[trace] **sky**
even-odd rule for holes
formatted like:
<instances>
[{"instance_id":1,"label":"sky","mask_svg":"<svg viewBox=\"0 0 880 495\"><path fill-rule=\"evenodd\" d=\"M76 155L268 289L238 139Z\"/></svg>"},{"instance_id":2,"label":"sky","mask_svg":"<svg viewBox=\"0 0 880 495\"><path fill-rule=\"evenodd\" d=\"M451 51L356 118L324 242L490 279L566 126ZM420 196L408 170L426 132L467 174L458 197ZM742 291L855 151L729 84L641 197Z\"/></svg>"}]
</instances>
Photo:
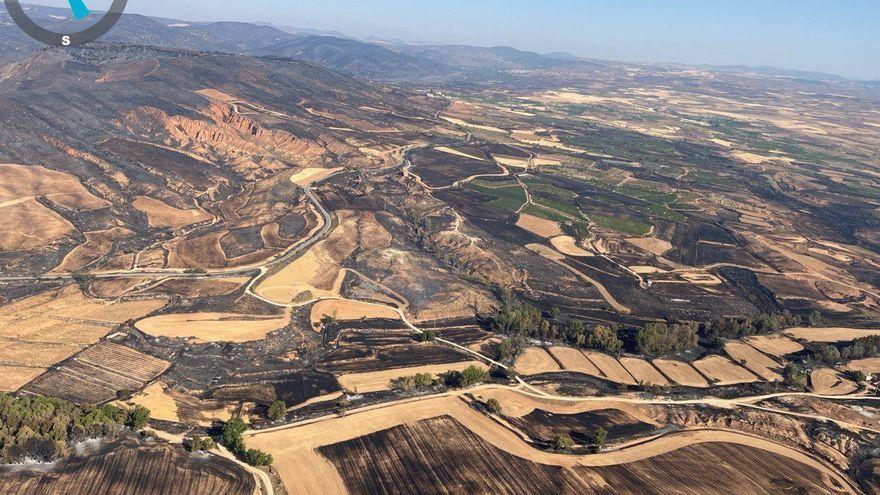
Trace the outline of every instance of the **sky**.
<instances>
[{"instance_id":1,"label":"sky","mask_svg":"<svg viewBox=\"0 0 880 495\"><path fill-rule=\"evenodd\" d=\"M224 20L256 22L338 31L351 36L489 46L503 45L539 52L565 51L583 57L634 62L769 66L831 73L858 79L880 80L880 0L445 0L439 1L407 0L245 0L128 0L128 12L198 21ZM35 0L42 4L67 5L66 0ZM99 4L108 0L91 0Z\"/></svg>"}]
</instances>

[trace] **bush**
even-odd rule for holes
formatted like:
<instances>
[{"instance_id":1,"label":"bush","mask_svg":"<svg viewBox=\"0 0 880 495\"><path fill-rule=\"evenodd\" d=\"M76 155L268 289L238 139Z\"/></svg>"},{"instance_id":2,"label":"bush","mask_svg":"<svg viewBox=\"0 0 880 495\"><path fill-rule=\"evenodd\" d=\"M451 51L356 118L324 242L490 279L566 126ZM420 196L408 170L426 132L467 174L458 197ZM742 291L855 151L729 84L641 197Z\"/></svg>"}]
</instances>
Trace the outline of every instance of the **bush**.
<instances>
[{"instance_id":1,"label":"bush","mask_svg":"<svg viewBox=\"0 0 880 495\"><path fill-rule=\"evenodd\" d=\"M216 444L212 438L208 437L202 437L198 436L187 440L185 443L185 447L187 451L193 452L202 451L206 452L212 450L216 448Z\"/></svg>"},{"instance_id":2,"label":"bush","mask_svg":"<svg viewBox=\"0 0 880 495\"><path fill-rule=\"evenodd\" d=\"M427 330L420 333L417 337L418 341L423 342L433 342L436 337L436 333L433 331Z\"/></svg>"},{"instance_id":3,"label":"bush","mask_svg":"<svg viewBox=\"0 0 880 495\"><path fill-rule=\"evenodd\" d=\"M271 454L263 452L257 449L248 449L242 453L241 457L243 461L252 466L270 466L273 462L273 458Z\"/></svg>"},{"instance_id":4,"label":"bush","mask_svg":"<svg viewBox=\"0 0 880 495\"><path fill-rule=\"evenodd\" d=\"M594 444L597 451L601 451L605 447L608 433L606 429L600 426L596 431L594 435Z\"/></svg>"},{"instance_id":5,"label":"bush","mask_svg":"<svg viewBox=\"0 0 880 495\"><path fill-rule=\"evenodd\" d=\"M149 423L151 411L145 407L138 405L128 412L125 424L134 430L139 430L145 427Z\"/></svg>"},{"instance_id":6,"label":"bush","mask_svg":"<svg viewBox=\"0 0 880 495\"><path fill-rule=\"evenodd\" d=\"M568 435L561 434L556 436L554 443L555 449L563 451L572 449L574 446L574 442L572 438Z\"/></svg>"},{"instance_id":7,"label":"bush","mask_svg":"<svg viewBox=\"0 0 880 495\"><path fill-rule=\"evenodd\" d=\"M444 384L450 388L466 388L482 382L488 379L489 374L485 369L472 365L461 371L449 371L441 375Z\"/></svg>"},{"instance_id":8,"label":"bush","mask_svg":"<svg viewBox=\"0 0 880 495\"><path fill-rule=\"evenodd\" d=\"M275 421L285 418L287 411L287 404L282 400L275 400L269 407L267 411L267 415L270 420Z\"/></svg>"},{"instance_id":9,"label":"bush","mask_svg":"<svg viewBox=\"0 0 880 495\"><path fill-rule=\"evenodd\" d=\"M486 403L487 410L493 414L499 414L503 411L500 402L494 398L490 398Z\"/></svg>"},{"instance_id":10,"label":"bush","mask_svg":"<svg viewBox=\"0 0 880 495\"><path fill-rule=\"evenodd\" d=\"M392 380L391 385L392 389L405 392L410 392L416 390L424 390L433 387L436 383L434 376L428 373L418 373L420 374L400 377Z\"/></svg>"},{"instance_id":11,"label":"bush","mask_svg":"<svg viewBox=\"0 0 880 495\"><path fill-rule=\"evenodd\" d=\"M807 379L805 371L795 364L794 363L790 363L784 368L783 375L785 383L790 386L796 388L805 388Z\"/></svg>"}]
</instances>

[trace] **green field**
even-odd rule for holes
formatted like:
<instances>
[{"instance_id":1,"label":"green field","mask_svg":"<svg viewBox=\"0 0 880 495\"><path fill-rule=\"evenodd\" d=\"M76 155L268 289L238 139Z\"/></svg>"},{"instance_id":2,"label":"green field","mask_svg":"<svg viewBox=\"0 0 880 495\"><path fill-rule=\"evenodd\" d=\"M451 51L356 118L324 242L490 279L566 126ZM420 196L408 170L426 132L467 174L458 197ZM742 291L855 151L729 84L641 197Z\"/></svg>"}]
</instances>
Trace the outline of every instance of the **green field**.
<instances>
[{"instance_id":1,"label":"green field","mask_svg":"<svg viewBox=\"0 0 880 495\"><path fill-rule=\"evenodd\" d=\"M519 184L498 186L494 185L491 187L485 185L485 183L467 183L464 187L497 198L487 203L488 205L513 212L517 211L526 201L526 193Z\"/></svg>"}]
</instances>

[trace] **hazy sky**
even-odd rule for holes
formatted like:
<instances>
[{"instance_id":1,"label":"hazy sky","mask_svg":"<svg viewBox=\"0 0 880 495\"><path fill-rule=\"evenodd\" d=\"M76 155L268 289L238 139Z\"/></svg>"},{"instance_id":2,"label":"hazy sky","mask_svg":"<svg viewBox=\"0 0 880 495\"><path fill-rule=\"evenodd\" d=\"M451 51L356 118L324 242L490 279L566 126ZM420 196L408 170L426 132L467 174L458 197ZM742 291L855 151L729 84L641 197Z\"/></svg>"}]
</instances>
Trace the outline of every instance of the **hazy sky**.
<instances>
[{"instance_id":1,"label":"hazy sky","mask_svg":"<svg viewBox=\"0 0 880 495\"><path fill-rule=\"evenodd\" d=\"M506 45L542 52L567 51L579 56L627 61L762 65L829 72L862 79L880 79L880 0L446 0L438 1L404 0L129 0L129 11L151 15L198 20L264 21L286 25L339 31L350 35L487 46ZM66 5L66 0L35 0L39 3ZM100 6L105 0L91 0Z\"/></svg>"}]
</instances>

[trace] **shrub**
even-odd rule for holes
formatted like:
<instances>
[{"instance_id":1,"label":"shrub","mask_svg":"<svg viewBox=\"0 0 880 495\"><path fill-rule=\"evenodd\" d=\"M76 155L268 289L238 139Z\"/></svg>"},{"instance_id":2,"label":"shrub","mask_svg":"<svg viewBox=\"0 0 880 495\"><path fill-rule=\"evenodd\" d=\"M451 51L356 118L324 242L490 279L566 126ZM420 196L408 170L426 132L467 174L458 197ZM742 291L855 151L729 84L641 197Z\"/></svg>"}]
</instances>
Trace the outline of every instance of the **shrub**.
<instances>
[{"instance_id":1,"label":"shrub","mask_svg":"<svg viewBox=\"0 0 880 495\"><path fill-rule=\"evenodd\" d=\"M267 412L267 416L273 421L277 421L284 418L287 412L287 406L284 400L276 400L269 407Z\"/></svg>"},{"instance_id":2,"label":"shrub","mask_svg":"<svg viewBox=\"0 0 880 495\"><path fill-rule=\"evenodd\" d=\"M145 407L138 405L128 412L125 422L126 425L135 430L139 430L145 427L149 423L151 411Z\"/></svg>"},{"instance_id":3,"label":"shrub","mask_svg":"<svg viewBox=\"0 0 880 495\"><path fill-rule=\"evenodd\" d=\"M554 443L556 450L569 450L574 447L574 442L569 435L562 434L556 436Z\"/></svg>"},{"instance_id":4,"label":"shrub","mask_svg":"<svg viewBox=\"0 0 880 495\"><path fill-rule=\"evenodd\" d=\"M208 437L204 437L198 436L187 440L185 443L185 447L187 450L192 452L203 451L207 452L216 448L216 444L212 438Z\"/></svg>"},{"instance_id":5,"label":"shrub","mask_svg":"<svg viewBox=\"0 0 880 495\"><path fill-rule=\"evenodd\" d=\"M500 414L502 410L501 405L498 400L494 398L490 398L486 403L487 409L493 414Z\"/></svg>"}]
</instances>

